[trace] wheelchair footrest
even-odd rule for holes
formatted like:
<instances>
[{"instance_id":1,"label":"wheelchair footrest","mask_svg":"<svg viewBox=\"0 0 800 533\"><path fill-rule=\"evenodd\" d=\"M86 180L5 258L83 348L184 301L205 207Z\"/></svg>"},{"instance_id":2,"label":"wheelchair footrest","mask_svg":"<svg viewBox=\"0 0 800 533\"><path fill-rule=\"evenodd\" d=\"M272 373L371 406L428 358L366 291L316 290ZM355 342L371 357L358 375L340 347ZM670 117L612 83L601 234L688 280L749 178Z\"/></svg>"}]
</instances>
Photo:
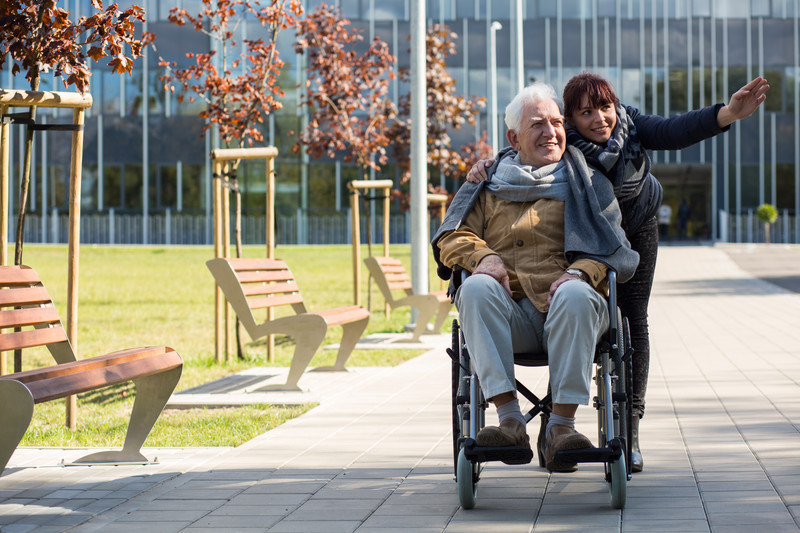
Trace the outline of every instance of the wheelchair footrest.
<instances>
[{"instance_id":1,"label":"wheelchair footrest","mask_svg":"<svg viewBox=\"0 0 800 533\"><path fill-rule=\"evenodd\" d=\"M527 464L531 462L533 458L533 452L530 447L520 446L496 447L479 447L474 439L469 438L464 440L463 446L464 450L464 454L467 459L477 462L499 461L510 465Z\"/></svg>"},{"instance_id":2,"label":"wheelchair footrest","mask_svg":"<svg viewBox=\"0 0 800 533\"><path fill-rule=\"evenodd\" d=\"M560 451L555 454L562 463L613 463L623 454L620 445L610 447L602 448L586 448Z\"/></svg>"}]
</instances>

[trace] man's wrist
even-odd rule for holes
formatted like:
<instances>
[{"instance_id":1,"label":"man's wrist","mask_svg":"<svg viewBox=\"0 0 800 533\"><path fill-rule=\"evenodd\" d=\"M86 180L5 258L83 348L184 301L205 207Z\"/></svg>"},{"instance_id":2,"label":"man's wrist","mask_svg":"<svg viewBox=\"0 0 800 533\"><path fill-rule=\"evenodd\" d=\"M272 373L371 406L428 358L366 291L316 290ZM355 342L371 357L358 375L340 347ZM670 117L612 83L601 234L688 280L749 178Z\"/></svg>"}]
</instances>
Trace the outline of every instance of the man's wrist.
<instances>
[{"instance_id":1,"label":"man's wrist","mask_svg":"<svg viewBox=\"0 0 800 533\"><path fill-rule=\"evenodd\" d=\"M589 281L589 276L583 271L579 269L573 268L568 268L566 271L567 274L578 276L579 279L583 281L588 283Z\"/></svg>"}]
</instances>

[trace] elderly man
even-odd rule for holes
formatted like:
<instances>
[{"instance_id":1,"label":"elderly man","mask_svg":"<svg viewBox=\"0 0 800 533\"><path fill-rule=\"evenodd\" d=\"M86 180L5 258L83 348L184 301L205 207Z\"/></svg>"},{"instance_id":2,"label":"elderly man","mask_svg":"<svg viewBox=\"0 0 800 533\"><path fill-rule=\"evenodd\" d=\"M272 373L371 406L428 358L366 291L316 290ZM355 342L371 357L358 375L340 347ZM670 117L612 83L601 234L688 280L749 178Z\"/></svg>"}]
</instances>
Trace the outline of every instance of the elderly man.
<instances>
[{"instance_id":1,"label":"elderly man","mask_svg":"<svg viewBox=\"0 0 800 533\"><path fill-rule=\"evenodd\" d=\"M530 446L525 423L516 395L513 352L544 352L548 354L553 403L545 441L545 462L550 471L574 471L577 465L558 461L557 451L591 447L591 441L575 430L575 414L579 404L589 404L594 347L608 325L608 310L603 295L608 267L615 269L621 282L631 277L638 262L620 226L620 213L609 181L587 166L580 151L572 148L565 152L565 130L560 101L551 86L536 82L522 90L506 108L507 139L518 154L499 159L493 168L493 178L476 185L467 183L459 190L432 244L441 277L449 279L452 269L463 269L472 273L456 291L455 300L467 345L485 396L495 404L500 424L483 428L476 437L478 446Z\"/></svg>"}]
</instances>

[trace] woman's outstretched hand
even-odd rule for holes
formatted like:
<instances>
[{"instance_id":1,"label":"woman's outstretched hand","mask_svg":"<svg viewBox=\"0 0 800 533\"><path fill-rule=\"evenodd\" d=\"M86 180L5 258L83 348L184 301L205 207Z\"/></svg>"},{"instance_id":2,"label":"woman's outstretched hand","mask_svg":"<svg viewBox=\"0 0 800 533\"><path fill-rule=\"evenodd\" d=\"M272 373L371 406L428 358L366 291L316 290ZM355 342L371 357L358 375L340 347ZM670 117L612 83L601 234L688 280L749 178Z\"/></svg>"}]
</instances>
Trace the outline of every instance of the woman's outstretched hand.
<instances>
[{"instance_id":1,"label":"woman's outstretched hand","mask_svg":"<svg viewBox=\"0 0 800 533\"><path fill-rule=\"evenodd\" d=\"M472 183L479 183L487 179L488 175L486 169L494 163L494 159L482 159L473 165L467 175L466 180Z\"/></svg>"},{"instance_id":2,"label":"woman's outstretched hand","mask_svg":"<svg viewBox=\"0 0 800 533\"><path fill-rule=\"evenodd\" d=\"M770 87L765 78L759 76L755 78L732 95L729 103L721 108L717 116L718 125L723 128L731 124L737 120L743 119L751 115L766 98L766 92Z\"/></svg>"}]
</instances>

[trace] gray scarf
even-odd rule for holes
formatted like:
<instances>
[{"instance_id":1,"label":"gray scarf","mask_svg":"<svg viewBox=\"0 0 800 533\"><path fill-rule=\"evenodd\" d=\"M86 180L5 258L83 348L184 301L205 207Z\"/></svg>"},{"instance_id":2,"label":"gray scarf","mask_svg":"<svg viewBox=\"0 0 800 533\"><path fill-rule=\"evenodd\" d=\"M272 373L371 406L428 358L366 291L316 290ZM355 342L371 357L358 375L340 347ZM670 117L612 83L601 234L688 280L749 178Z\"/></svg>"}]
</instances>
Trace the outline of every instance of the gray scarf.
<instances>
[{"instance_id":1,"label":"gray scarf","mask_svg":"<svg viewBox=\"0 0 800 533\"><path fill-rule=\"evenodd\" d=\"M504 200L518 202L531 202L542 198L546 198L564 201L568 190L568 186L565 163L561 161L537 169L531 166L520 163L518 153L512 157L503 158L486 187L494 195Z\"/></svg>"}]
</instances>

